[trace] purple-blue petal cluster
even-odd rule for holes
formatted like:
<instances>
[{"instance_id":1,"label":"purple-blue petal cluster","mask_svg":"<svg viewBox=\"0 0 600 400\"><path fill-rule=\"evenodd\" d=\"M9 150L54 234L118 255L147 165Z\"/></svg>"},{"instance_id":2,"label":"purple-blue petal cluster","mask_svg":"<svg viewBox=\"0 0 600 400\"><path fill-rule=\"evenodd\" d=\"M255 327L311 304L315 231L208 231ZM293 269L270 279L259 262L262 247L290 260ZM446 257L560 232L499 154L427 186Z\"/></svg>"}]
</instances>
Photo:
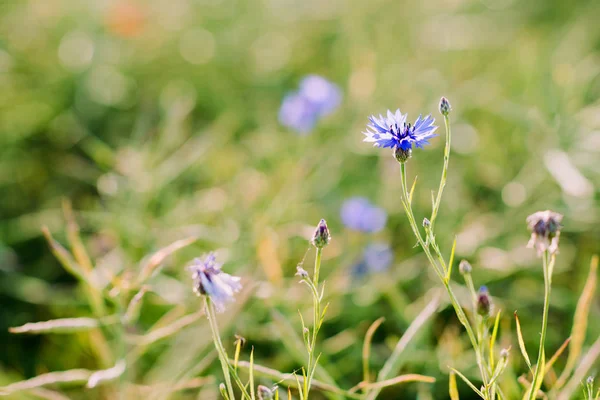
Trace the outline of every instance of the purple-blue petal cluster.
<instances>
[{"instance_id":1,"label":"purple-blue petal cluster","mask_svg":"<svg viewBox=\"0 0 600 400\"><path fill-rule=\"evenodd\" d=\"M323 77L315 75L308 75L300 83L299 90L288 94L284 98L279 113L279 120L281 124L302 134L307 134L312 130L320 118L330 114L340 105L342 97L340 88Z\"/></svg>"},{"instance_id":2,"label":"purple-blue petal cluster","mask_svg":"<svg viewBox=\"0 0 600 400\"><path fill-rule=\"evenodd\" d=\"M430 139L436 136L435 132L438 127L434 125L435 119L429 115L424 118L420 115L413 124L407 122L407 115L401 113L399 109L394 113L388 110L386 116L379 115L379 117L373 115L369 117L369 122L367 126L367 130L363 133L365 136L364 141L373 143L375 147L400 149L404 151L411 150L413 145L420 148L428 144Z\"/></svg>"},{"instance_id":3,"label":"purple-blue petal cluster","mask_svg":"<svg viewBox=\"0 0 600 400\"><path fill-rule=\"evenodd\" d=\"M380 242L370 244L364 249L362 259L356 264L355 264L352 270L352 275L357 278L359 278L367 274L384 272L390 267L393 261L393 252L388 244Z\"/></svg>"},{"instance_id":4,"label":"purple-blue petal cluster","mask_svg":"<svg viewBox=\"0 0 600 400\"><path fill-rule=\"evenodd\" d=\"M218 312L224 311L226 305L234 301L234 295L241 290L242 286L238 277L222 272L220 263L217 263L215 254L211 252L202 259L196 258L189 268L192 272L192 277L194 280L194 292L199 295L205 295L209 297Z\"/></svg>"},{"instance_id":5,"label":"purple-blue petal cluster","mask_svg":"<svg viewBox=\"0 0 600 400\"><path fill-rule=\"evenodd\" d=\"M342 205L340 212L341 219L344 225L348 228L364 232L371 233L379 232L384 228L387 221L387 213L383 209L372 204L368 199L361 197L353 197L346 200Z\"/></svg>"}]
</instances>

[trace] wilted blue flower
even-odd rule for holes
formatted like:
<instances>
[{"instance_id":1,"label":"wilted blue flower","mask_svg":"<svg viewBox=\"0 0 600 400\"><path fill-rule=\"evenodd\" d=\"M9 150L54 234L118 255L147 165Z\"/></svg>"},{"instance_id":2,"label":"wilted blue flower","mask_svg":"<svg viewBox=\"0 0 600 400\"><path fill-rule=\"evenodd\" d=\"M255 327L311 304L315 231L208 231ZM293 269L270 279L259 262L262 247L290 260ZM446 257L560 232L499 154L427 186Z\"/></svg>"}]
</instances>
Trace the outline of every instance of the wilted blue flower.
<instances>
[{"instance_id":1,"label":"wilted blue flower","mask_svg":"<svg viewBox=\"0 0 600 400\"><path fill-rule=\"evenodd\" d=\"M221 264L217 263L215 255L212 251L202 259L196 258L193 263L189 268L192 272L192 277L194 280L194 292L198 295L205 295L209 297L218 312L224 311L226 304L234 301L234 294L240 291L242 287L239 277L232 276L221 271Z\"/></svg>"},{"instance_id":2,"label":"wilted blue flower","mask_svg":"<svg viewBox=\"0 0 600 400\"><path fill-rule=\"evenodd\" d=\"M377 117L373 115L369 117L370 122L367 126L367 130L364 133L365 137L364 141L374 143L374 146L384 148L391 148L408 153L412 148L413 144L417 147L421 148L425 145L429 144L428 140L435 136L434 132L438 127L432 124L436 121L429 115L424 118L420 115L413 125L406 122L407 118L406 114L402 115L399 109L394 113L387 111L387 117L380 115Z\"/></svg>"},{"instance_id":3,"label":"wilted blue flower","mask_svg":"<svg viewBox=\"0 0 600 400\"><path fill-rule=\"evenodd\" d=\"M528 247L537 249L538 255L540 255L546 250L552 253L557 252L561 226L563 215L549 210L537 212L527 217L526 221L529 229L532 232Z\"/></svg>"},{"instance_id":4,"label":"wilted blue flower","mask_svg":"<svg viewBox=\"0 0 600 400\"><path fill-rule=\"evenodd\" d=\"M374 206L368 199L361 197L353 197L346 200L343 204L340 211L341 219L345 226L352 229L370 233L381 231L384 227L387 221L387 213L381 208Z\"/></svg>"},{"instance_id":5,"label":"wilted blue flower","mask_svg":"<svg viewBox=\"0 0 600 400\"><path fill-rule=\"evenodd\" d=\"M365 247L362 258L353 268L352 272L355 277L360 277L368 273L377 273L382 272L388 269L392 263L393 259L393 252L388 244L380 242L376 242Z\"/></svg>"},{"instance_id":6,"label":"wilted blue flower","mask_svg":"<svg viewBox=\"0 0 600 400\"><path fill-rule=\"evenodd\" d=\"M324 117L334 111L340 105L342 96L339 87L322 77L315 75L309 75L302 80L300 84L300 89L296 92L292 92L285 96L279 112L279 120L281 124L302 134L306 134L312 130L320 118Z\"/></svg>"}]
</instances>

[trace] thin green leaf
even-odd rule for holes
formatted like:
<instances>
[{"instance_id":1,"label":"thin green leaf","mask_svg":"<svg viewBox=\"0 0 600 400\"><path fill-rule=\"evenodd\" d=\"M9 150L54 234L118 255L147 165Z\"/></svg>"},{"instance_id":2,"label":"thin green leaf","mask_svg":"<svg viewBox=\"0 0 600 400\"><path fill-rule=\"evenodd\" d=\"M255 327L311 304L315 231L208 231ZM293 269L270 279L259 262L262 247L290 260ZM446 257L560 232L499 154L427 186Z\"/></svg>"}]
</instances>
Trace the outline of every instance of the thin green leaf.
<instances>
[{"instance_id":1,"label":"thin green leaf","mask_svg":"<svg viewBox=\"0 0 600 400\"><path fill-rule=\"evenodd\" d=\"M455 253L456 246L457 240L456 236L455 236L452 247L448 265L448 270L446 280L450 282L453 265Z\"/></svg>"},{"instance_id":2,"label":"thin green leaf","mask_svg":"<svg viewBox=\"0 0 600 400\"><path fill-rule=\"evenodd\" d=\"M417 181L417 175L415 175L415 177L413 181L413 183L411 187L408 200L409 204L413 204L412 203L413 196Z\"/></svg>"},{"instance_id":3,"label":"thin green leaf","mask_svg":"<svg viewBox=\"0 0 600 400\"><path fill-rule=\"evenodd\" d=\"M478 389L476 387L472 382L461 373L457 370L453 368L449 368L457 375L477 394L482 398L485 399L485 397L482 392Z\"/></svg>"},{"instance_id":4,"label":"thin green leaf","mask_svg":"<svg viewBox=\"0 0 600 400\"><path fill-rule=\"evenodd\" d=\"M498 330L501 312L501 310L500 309L497 313L494 324L491 337L490 336L489 353L490 365L493 371L494 367L494 349L496 341Z\"/></svg>"},{"instance_id":5,"label":"thin green leaf","mask_svg":"<svg viewBox=\"0 0 600 400\"><path fill-rule=\"evenodd\" d=\"M521 327L518 316L516 311L515 310L514 314L516 322L518 341L520 350L531 372L532 369L531 362L526 349L522 334Z\"/></svg>"},{"instance_id":6,"label":"thin green leaf","mask_svg":"<svg viewBox=\"0 0 600 400\"><path fill-rule=\"evenodd\" d=\"M65 249L62 245L53 238L47 226L42 227L42 231L50 247L51 251L65 269L68 272L80 280L85 282L90 283L84 273L81 266L77 263L69 251Z\"/></svg>"},{"instance_id":7,"label":"thin green leaf","mask_svg":"<svg viewBox=\"0 0 600 400\"><path fill-rule=\"evenodd\" d=\"M251 351L250 356L249 377L250 393L251 397L252 398L250 399L255 400L254 378L254 349L253 345Z\"/></svg>"},{"instance_id":8,"label":"thin green leaf","mask_svg":"<svg viewBox=\"0 0 600 400\"><path fill-rule=\"evenodd\" d=\"M449 378L449 391L450 399L453 400L459 400L459 395L457 387L456 376L455 372L451 372Z\"/></svg>"}]
</instances>

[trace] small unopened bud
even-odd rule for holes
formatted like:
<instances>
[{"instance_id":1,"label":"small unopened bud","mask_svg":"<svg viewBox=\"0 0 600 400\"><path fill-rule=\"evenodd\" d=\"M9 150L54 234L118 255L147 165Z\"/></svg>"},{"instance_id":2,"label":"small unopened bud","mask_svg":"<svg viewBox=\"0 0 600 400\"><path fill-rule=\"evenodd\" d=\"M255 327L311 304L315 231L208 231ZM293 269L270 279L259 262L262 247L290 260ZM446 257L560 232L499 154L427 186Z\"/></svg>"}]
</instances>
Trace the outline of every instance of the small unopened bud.
<instances>
[{"instance_id":1,"label":"small unopened bud","mask_svg":"<svg viewBox=\"0 0 600 400\"><path fill-rule=\"evenodd\" d=\"M274 390L271 389L263 385L259 385L257 389L257 393L258 397L259 400L273 400L274 396Z\"/></svg>"},{"instance_id":2,"label":"small unopened bud","mask_svg":"<svg viewBox=\"0 0 600 400\"><path fill-rule=\"evenodd\" d=\"M477 302L477 313L483 317L487 317L491 314L492 301L488 290L486 286L481 286L478 293Z\"/></svg>"},{"instance_id":3,"label":"small unopened bud","mask_svg":"<svg viewBox=\"0 0 600 400\"><path fill-rule=\"evenodd\" d=\"M430 227L431 226L431 222L428 220L430 219L424 218L423 223L422 223L424 228L426 228L426 229Z\"/></svg>"},{"instance_id":4,"label":"small unopened bud","mask_svg":"<svg viewBox=\"0 0 600 400\"><path fill-rule=\"evenodd\" d=\"M441 97L439 105L439 111L442 115L447 116L450 112L452 110L451 106L449 102L445 97Z\"/></svg>"},{"instance_id":5,"label":"small unopened bud","mask_svg":"<svg viewBox=\"0 0 600 400\"><path fill-rule=\"evenodd\" d=\"M300 266L297 266L297 273L294 275L299 276L303 279L307 279L309 275L307 274L309 273Z\"/></svg>"},{"instance_id":6,"label":"small unopened bud","mask_svg":"<svg viewBox=\"0 0 600 400\"><path fill-rule=\"evenodd\" d=\"M320 249L326 246L330 242L331 238L327 224L325 220L322 218L317 226L312 238L311 242L315 247Z\"/></svg>"},{"instance_id":7,"label":"small unopened bud","mask_svg":"<svg viewBox=\"0 0 600 400\"><path fill-rule=\"evenodd\" d=\"M398 162L403 163L405 162L411 157L412 153L412 149L404 150L403 149L399 147L395 147L394 150L394 156Z\"/></svg>"},{"instance_id":8,"label":"small unopened bud","mask_svg":"<svg viewBox=\"0 0 600 400\"><path fill-rule=\"evenodd\" d=\"M468 261L466 260L461 260L461 261L459 264L459 270L462 275L470 274L472 271L472 267Z\"/></svg>"},{"instance_id":9,"label":"small unopened bud","mask_svg":"<svg viewBox=\"0 0 600 400\"><path fill-rule=\"evenodd\" d=\"M593 385L594 381L594 376L588 376L587 380L586 381L587 384L589 385Z\"/></svg>"},{"instance_id":10,"label":"small unopened bud","mask_svg":"<svg viewBox=\"0 0 600 400\"><path fill-rule=\"evenodd\" d=\"M229 399L229 397L227 393L226 387L224 383L220 383L219 388L219 390L221 394L224 399Z\"/></svg>"},{"instance_id":11,"label":"small unopened bud","mask_svg":"<svg viewBox=\"0 0 600 400\"><path fill-rule=\"evenodd\" d=\"M506 348L505 348L501 350L500 355L501 358L506 359L509 357L510 349Z\"/></svg>"}]
</instances>

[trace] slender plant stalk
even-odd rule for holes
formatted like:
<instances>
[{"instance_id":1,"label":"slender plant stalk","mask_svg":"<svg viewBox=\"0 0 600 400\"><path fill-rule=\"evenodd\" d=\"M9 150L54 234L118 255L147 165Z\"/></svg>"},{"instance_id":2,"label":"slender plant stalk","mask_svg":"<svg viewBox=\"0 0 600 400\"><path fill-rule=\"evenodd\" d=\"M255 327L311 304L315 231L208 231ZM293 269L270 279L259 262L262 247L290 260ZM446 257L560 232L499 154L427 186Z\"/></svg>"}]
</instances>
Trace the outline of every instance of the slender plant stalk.
<instances>
[{"instance_id":1,"label":"slender plant stalk","mask_svg":"<svg viewBox=\"0 0 600 400\"><path fill-rule=\"evenodd\" d=\"M544 366L541 363L544 350L547 328L549 305L551 290L551 276L554 263L555 260L554 255L550 256L548 251L545 251L542 256L544 280L544 305L543 312L542 327L537 362L533 377L529 396L529 400L535 399L536 395L536 388L538 380L544 377L539 375L543 373Z\"/></svg>"},{"instance_id":2,"label":"slender plant stalk","mask_svg":"<svg viewBox=\"0 0 600 400\"><path fill-rule=\"evenodd\" d=\"M321 300L318 287L319 283L319 276L322 254L322 248L317 247L315 260L313 282L306 282L311 288L313 296L313 319L314 323L312 333L312 339L309 340L307 344L308 359L307 370L305 385L305 390L303 391L304 399L308 400L308 398L312 380L318 363L318 356L315 358L315 352L317 336L321 325Z\"/></svg>"},{"instance_id":3,"label":"slender plant stalk","mask_svg":"<svg viewBox=\"0 0 600 400\"><path fill-rule=\"evenodd\" d=\"M446 184L449 161L451 141L451 132L449 120L446 114L444 118L446 130L446 142L444 154L444 162L443 169L437 196L433 204L430 226L426 230L425 240L422 236L413 213L410 201L410 195L407 187L406 168L406 163L400 163L401 171L402 199L402 203L410 225L413 232L434 270L444 285L459 320L466 330L472 346L475 352L477 362L484 385L484 393L486 400L491 398L491 390L488 384L490 374L485 364L484 350L482 345L483 341L483 333L478 329L476 334L453 291L450 284L450 277L448 274L449 267L445 263L444 258L439 248L435 242L434 230L434 224L437 217L444 188ZM435 257L432 253L429 246L431 244Z\"/></svg>"},{"instance_id":4,"label":"slender plant stalk","mask_svg":"<svg viewBox=\"0 0 600 400\"><path fill-rule=\"evenodd\" d=\"M444 163L438 191L436 199L432 210L431 219L431 232L435 231L434 230L434 226L437 216L441 202L442 196L447 180L447 174L449 162L450 155L451 141L451 128L448 115L444 115L444 121L445 125L446 137L444 155Z\"/></svg>"},{"instance_id":5,"label":"slender plant stalk","mask_svg":"<svg viewBox=\"0 0 600 400\"><path fill-rule=\"evenodd\" d=\"M229 363L227 355L223 345L221 341L215 314L214 306L212 304L209 296L205 296L205 304L206 314L209 321L215 347L217 349L218 355L223 372L229 399L231 400L235 400L235 397L231 381L231 377L229 369Z\"/></svg>"}]
</instances>

